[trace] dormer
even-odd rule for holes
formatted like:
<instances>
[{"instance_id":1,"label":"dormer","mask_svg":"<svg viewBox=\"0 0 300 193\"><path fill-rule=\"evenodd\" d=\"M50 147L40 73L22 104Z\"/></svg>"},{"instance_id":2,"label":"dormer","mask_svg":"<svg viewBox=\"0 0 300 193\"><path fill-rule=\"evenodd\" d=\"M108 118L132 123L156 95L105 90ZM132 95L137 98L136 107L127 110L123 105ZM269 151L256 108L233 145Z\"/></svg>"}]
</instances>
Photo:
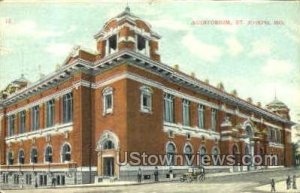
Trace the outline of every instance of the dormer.
<instances>
[{"instance_id":1,"label":"dormer","mask_svg":"<svg viewBox=\"0 0 300 193\"><path fill-rule=\"evenodd\" d=\"M100 58L105 57L122 50L127 49L137 52L156 61L160 61L160 56L158 53L158 41L160 38L160 36L151 30L151 25L138 17L132 14L129 7L125 7L127 8L120 14L106 22L101 31L94 36L97 42L97 49L100 54Z\"/></svg>"}]
</instances>

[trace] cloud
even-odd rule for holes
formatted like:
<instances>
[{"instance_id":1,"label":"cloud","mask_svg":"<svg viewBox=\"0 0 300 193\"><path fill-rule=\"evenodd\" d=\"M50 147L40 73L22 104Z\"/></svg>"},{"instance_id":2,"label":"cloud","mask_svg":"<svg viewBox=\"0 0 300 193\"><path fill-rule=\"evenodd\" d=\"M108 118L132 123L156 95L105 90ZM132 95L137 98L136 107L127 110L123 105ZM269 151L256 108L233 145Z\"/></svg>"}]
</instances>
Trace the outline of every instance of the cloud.
<instances>
[{"instance_id":1,"label":"cloud","mask_svg":"<svg viewBox=\"0 0 300 193\"><path fill-rule=\"evenodd\" d=\"M155 20L150 21L151 25L156 29L160 29L162 28L175 31L182 30L187 30L191 29L191 25L187 24L188 23L181 22L175 19L169 18L161 18L163 19Z\"/></svg>"},{"instance_id":2,"label":"cloud","mask_svg":"<svg viewBox=\"0 0 300 193\"><path fill-rule=\"evenodd\" d=\"M61 32L50 30L43 29L39 26L37 25L35 21L31 20L23 20L21 21L16 23L12 21L11 23L6 24L5 28L4 29L4 35L7 36L29 36L33 38L55 37L61 36L64 33L62 32Z\"/></svg>"},{"instance_id":3,"label":"cloud","mask_svg":"<svg viewBox=\"0 0 300 193\"><path fill-rule=\"evenodd\" d=\"M254 56L260 56L269 55L272 51L274 47L273 43L268 40L262 39L258 39L260 40L254 41L251 45L251 52L250 50L249 55L253 57Z\"/></svg>"},{"instance_id":4,"label":"cloud","mask_svg":"<svg viewBox=\"0 0 300 193\"><path fill-rule=\"evenodd\" d=\"M287 25L287 28L285 29L289 30L285 32L287 33L285 33L287 37L296 43L300 43L300 24L292 23L293 22L285 24Z\"/></svg>"},{"instance_id":5,"label":"cloud","mask_svg":"<svg viewBox=\"0 0 300 193\"><path fill-rule=\"evenodd\" d=\"M264 75L273 76L277 76L286 75L293 70L293 66L290 62L285 60L269 59L269 61L268 59L264 65L261 70Z\"/></svg>"},{"instance_id":6,"label":"cloud","mask_svg":"<svg viewBox=\"0 0 300 193\"><path fill-rule=\"evenodd\" d=\"M226 44L228 48L227 51L231 56L236 56L243 52L244 48L242 44L235 38L234 37L230 37L225 40L225 44Z\"/></svg>"},{"instance_id":7,"label":"cloud","mask_svg":"<svg viewBox=\"0 0 300 193\"><path fill-rule=\"evenodd\" d=\"M66 56L71 50L73 46L71 44L63 43L56 43L52 44L49 44L46 48L46 52L59 56Z\"/></svg>"},{"instance_id":8,"label":"cloud","mask_svg":"<svg viewBox=\"0 0 300 193\"><path fill-rule=\"evenodd\" d=\"M182 42L185 47L193 54L199 58L207 62L215 62L219 60L219 59L222 55L222 50L220 47L210 44L203 42L195 37L192 33L189 33L183 37Z\"/></svg>"}]
</instances>

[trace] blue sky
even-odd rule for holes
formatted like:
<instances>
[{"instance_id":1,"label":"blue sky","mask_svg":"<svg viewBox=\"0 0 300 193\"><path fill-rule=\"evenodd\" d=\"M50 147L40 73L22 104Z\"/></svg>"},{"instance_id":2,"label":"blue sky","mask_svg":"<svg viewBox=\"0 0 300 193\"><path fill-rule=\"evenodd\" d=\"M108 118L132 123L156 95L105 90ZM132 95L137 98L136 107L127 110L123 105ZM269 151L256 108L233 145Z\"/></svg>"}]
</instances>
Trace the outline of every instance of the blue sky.
<instances>
[{"instance_id":1,"label":"blue sky","mask_svg":"<svg viewBox=\"0 0 300 193\"><path fill-rule=\"evenodd\" d=\"M252 96L254 103L259 101L264 105L274 99L275 89L278 97L290 107L293 120L300 120L296 115L300 113L300 76L300 2L252 2L248 1L243 3L231 2L163 1L154 1L129 1L130 8L133 13L149 22L154 30L161 35L159 52L161 56L162 62L170 65L179 64L181 70L187 73L195 72L197 77L202 80L209 79L212 86L222 81L227 92L236 89L240 97L245 99ZM55 70L55 66L62 63L74 45L78 45L95 50L95 41L93 37L102 27L105 21L123 11L126 5L125 1L84 1L43 1L33 0L31 1L3 1L0 5L0 45L2 49L0 53L0 89L4 88L8 83L19 77L22 73L33 82L39 78L39 73L47 74ZM192 25L192 21L213 20L243 20L244 25ZM275 20L283 21L285 25L247 25L247 21L261 21L262 19L271 22Z\"/></svg>"}]
</instances>

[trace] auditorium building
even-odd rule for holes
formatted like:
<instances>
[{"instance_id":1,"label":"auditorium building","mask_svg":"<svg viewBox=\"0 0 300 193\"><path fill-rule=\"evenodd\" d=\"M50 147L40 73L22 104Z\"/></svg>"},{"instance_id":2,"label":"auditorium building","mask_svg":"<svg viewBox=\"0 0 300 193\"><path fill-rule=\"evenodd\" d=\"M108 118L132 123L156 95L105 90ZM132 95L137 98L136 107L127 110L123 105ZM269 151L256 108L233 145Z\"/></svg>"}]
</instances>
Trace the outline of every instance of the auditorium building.
<instances>
[{"instance_id":1,"label":"auditorium building","mask_svg":"<svg viewBox=\"0 0 300 193\"><path fill-rule=\"evenodd\" d=\"M159 54L159 45L160 35L153 31L149 23L136 16L127 7L123 12L106 22L101 30L94 36L97 46L97 51L93 52L77 47L68 55L62 65L54 72L41 78L38 82L29 83L24 76L10 83L0 94L0 185L45 186L50 186L54 177L57 185L81 184L99 182L106 179L124 180L136 179L137 168L141 168L145 179L153 180L154 166L143 166L119 165L117 160L125 160L125 152L144 152L148 154L162 154L171 157L177 154L202 154L262 155L270 154L278 156L280 166L291 167L291 127L294 123L290 120L288 107L276 98L264 108L260 103L254 103L250 97L246 100L239 98L236 91L227 92L222 83L215 86L210 85L208 81L202 81L196 78L194 74L189 75L180 71L178 65L173 66L162 63ZM175 178L190 167L189 165L178 165L173 161L168 165L158 165L160 178L168 178L171 169ZM207 166L208 170L225 170L239 172L258 168L250 167Z\"/></svg>"}]
</instances>

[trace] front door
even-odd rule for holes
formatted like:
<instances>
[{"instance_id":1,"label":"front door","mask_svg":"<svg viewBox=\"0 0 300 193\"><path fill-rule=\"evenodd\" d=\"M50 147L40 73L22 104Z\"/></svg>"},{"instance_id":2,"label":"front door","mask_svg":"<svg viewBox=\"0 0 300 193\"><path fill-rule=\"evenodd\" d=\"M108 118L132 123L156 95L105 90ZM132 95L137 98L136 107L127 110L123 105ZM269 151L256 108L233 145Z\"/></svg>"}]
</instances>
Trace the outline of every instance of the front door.
<instances>
[{"instance_id":1,"label":"front door","mask_svg":"<svg viewBox=\"0 0 300 193\"><path fill-rule=\"evenodd\" d=\"M103 172L104 176L114 176L114 158L112 157L104 157L103 160Z\"/></svg>"}]
</instances>

